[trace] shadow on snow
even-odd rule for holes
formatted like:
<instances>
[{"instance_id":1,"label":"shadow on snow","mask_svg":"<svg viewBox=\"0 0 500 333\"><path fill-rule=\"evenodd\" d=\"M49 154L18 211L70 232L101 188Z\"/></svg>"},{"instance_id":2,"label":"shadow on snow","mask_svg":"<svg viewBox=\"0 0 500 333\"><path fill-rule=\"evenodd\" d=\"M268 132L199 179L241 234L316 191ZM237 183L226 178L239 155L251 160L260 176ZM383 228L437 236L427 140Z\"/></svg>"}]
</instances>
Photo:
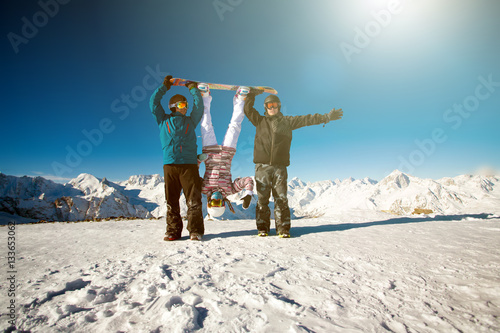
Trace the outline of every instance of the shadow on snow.
<instances>
[{"instance_id":1,"label":"shadow on snow","mask_svg":"<svg viewBox=\"0 0 500 333\"><path fill-rule=\"evenodd\" d=\"M466 219L476 219L485 220L494 218L492 214L460 214L458 215L437 215L433 217L428 216L422 217L401 217L378 221L374 221L357 223L352 223L332 224L313 226L292 226L292 231L291 229L292 236L297 237L312 233L325 232L342 231L361 228L384 225L395 225L427 222L450 221L462 221Z\"/></svg>"},{"instance_id":2,"label":"shadow on snow","mask_svg":"<svg viewBox=\"0 0 500 333\"><path fill-rule=\"evenodd\" d=\"M378 221L355 223L326 224L315 226L301 226L293 222L299 220L292 220L292 224L291 233L292 237L299 237L305 235L314 233L329 232L342 231L361 228L384 225L395 225L427 222L450 221L462 221L468 219L482 220L495 219L494 215L485 213L483 214L470 214L448 215L437 215L433 217L428 216L422 217L401 217ZM218 234L208 234L204 236L205 240L216 238L223 238L247 236L256 236L257 232L257 228L254 229L222 232ZM273 235L275 231L271 229L270 235ZM271 221L271 227L275 224Z\"/></svg>"}]
</instances>

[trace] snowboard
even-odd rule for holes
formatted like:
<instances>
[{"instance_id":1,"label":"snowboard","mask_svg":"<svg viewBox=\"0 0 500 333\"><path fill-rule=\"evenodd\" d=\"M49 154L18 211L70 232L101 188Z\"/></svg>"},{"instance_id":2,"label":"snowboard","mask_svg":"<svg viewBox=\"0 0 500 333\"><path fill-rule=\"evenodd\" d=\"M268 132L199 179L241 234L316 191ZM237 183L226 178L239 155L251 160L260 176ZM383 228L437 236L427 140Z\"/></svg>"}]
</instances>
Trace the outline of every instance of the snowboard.
<instances>
[{"instance_id":1,"label":"snowboard","mask_svg":"<svg viewBox=\"0 0 500 333\"><path fill-rule=\"evenodd\" d=\"M217 90L231 90L236 91L240 85L231 85L227 84L211 83L201 82L199 83L204 83L208 85L210 89ZM274 88L266 86L245 86L247 87L263 91L263 92L273 94L275 95L279 93L274 89ZM172 78L170 80L173 86L185 86L187 82L191 81L200 82L198 81L179 78Z\"/></svg>"}]
</instances>

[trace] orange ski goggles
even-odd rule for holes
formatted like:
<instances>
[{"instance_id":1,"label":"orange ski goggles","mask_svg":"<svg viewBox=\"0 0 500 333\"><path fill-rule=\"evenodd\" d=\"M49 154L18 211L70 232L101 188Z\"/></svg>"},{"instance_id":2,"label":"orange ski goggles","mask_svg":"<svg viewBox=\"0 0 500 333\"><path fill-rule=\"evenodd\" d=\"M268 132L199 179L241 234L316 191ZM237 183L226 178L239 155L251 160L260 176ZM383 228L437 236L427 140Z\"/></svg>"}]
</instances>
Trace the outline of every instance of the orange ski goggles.
<instances>
[{"instance_id":1,"label":"orange ski goggles","mask_svg":"<svg viewBox=\"0 0 500 333\"><path fill-rule=\"evenodd\" d=\"M175 107L180 108L178 109L182 109L187 108L188 104L188 102L186 101L180 101L169 105L170 108Z\"/></svg>"},{"instance_id":2,"label":"orange ski goggles","mask_svg":"<svg viewBox=\"0 0 500 333\"><path fill-rule=\"evenodd\" d=\"M268 102L270 103L266 103L265 107L268 109L277 108L279 107L279 103L277 102Z\"/></svg>"}]
</instances>

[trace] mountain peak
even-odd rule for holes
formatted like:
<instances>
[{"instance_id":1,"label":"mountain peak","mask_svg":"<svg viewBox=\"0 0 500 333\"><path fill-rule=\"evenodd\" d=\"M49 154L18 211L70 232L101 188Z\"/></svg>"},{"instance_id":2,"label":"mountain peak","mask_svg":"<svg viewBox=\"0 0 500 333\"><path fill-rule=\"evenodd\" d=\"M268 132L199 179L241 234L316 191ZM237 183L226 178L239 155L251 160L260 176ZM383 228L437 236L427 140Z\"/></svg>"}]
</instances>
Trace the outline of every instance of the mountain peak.
<instances>
[{"instance_id":1,"label":"mountain peak","mask_svg":"<svg viewBox=\"0 0 500 333\"><path fill-rule=\"evenodd\" d=\"M387 176L399 176L403 175L407 176L406 174L398 169L395 169L395 170L391 172L392 173Z\"/></svg>"},{"instance_id":2,"label":"mountain peak","mask_svg":"<svg viewBox=\"0 0 500 333\"><path fill-rule=\"evenodd\" d=\"M353 183L354 181L355 183L355 178L351 177L344 179L341 183L344 185Z\"/></svg>"},{"instance_id":3,"label":"mountain peak","mask_svg":"<svg viewBox=\"0 0 500 333\"><path fill-rule=\"evenodd\" d=\"M136 175L130 176L128 180L122 182L122 185L140 186L144 186L146 185L152 188L156 187L156 186L164 181L163 177L158 174L154 174L152 175Z\"/></svg>"},{"instance_id":4,"label":"mountain peak","mask_svg":"<svg viewBox=\"0 0 500 333\"><path fill-rule=\"evenodd\" d=\"M85 173L81 173L75 178L70 181L70 183L78 183L91 181L92 182L100 182L100 180L98 178L91 174Z\"/></svg>"},{"instance_id":5,"label":"mountain peak","mask_svg":"<svg viewBox=\"0 0 500 333\"><path fill-rule=\"evenodd\" d=\"M405 188L409 186L410 182L410 177L397 169L383 179L380 183L382 185L391 185L400 188Z\"/></svg>"},{"instance_id":6,"label":"mountain peak","mask_svg":"<svg viewBox=\"0 0 500 333\"><path fill-rule=\"evenodd\" d=\"M69 182L70 185L84 192L85 195L89 195L98 197L102 197L111 194L107 192L113 192L113 188L109 186L109 182L106 178L100 179L90 174L82 173L77 178L73 179Z\"/></svg>"},{"instance_id":7,"label":"mountain peak","mask_svg":"<svg viewBox=\"0 0 500 333\"><path fill-rule=\"evenodd\" d=\"M365 177L363 180L364 183L374 185L378 183L379 182L368 177Z\"/></svg>"},{"instance_id":8,"label":"mountain peak","mask_svg":"<svg viewBox=\"0 0 500 333\"><path fill-rule=\"evenodd\" d=\"M297 177L294 177L289 181L288 186L292 188L302 188L308 185Z\"/></svg>"}]
</instances>

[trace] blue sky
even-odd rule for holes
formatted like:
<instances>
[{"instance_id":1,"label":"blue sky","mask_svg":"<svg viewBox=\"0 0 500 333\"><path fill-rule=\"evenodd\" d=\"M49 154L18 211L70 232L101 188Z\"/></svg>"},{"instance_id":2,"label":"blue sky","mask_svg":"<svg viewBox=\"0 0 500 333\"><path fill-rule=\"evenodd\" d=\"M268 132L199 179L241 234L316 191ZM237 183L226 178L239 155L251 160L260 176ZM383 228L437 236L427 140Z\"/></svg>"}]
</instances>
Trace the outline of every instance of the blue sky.
<instances>
[{"instance_id":1,"label":"blue sky","mask_svg":"<svg viewBox=\"0 0 500 333\"><path fill-rule=\"evenodd\" d=\"M270 85L278 90L284 115L297 115L328 112L332 107L344 109L344 119L327 124L294 130L289 178L298 177L306 181L368 177L379 180L396 169L424 178L437 178L475 172L486 167L500 171L500 41L498 37L500 2L493 0L411 0L289 1L267 0L151 1L18 0L1 2L1 51L2 117L0 132L0 172L12 175L39 175L64 182L84 172L114 180L123 180L132 175L162 173L162 156L157 125L150 112L148 104L150 95L166 74L200 81L248 85ZM255 174L252 159L255 128L245 119L233 167L233 177ZM231 113L232 92L213 91L212 115L218 139L222 141ZM264 94L257 98L256 108L263 113ZM173 88L170 93L188 94L187 88Z\"/></svg>"}]
</instances>

